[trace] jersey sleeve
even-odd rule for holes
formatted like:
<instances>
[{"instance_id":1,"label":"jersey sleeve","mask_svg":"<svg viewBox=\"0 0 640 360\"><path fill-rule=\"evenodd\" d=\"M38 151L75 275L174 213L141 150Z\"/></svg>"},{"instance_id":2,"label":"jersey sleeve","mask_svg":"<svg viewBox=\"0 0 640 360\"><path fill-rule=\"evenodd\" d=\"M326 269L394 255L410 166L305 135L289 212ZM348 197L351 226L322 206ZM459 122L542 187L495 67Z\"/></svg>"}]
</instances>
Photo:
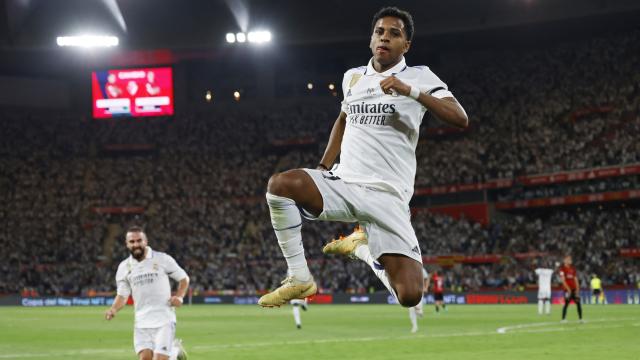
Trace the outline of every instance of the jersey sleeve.
<instances>
[{"instance_id":1,"label":"jersey sleeve","mask_svg":"<svg viewBox=\"0 0 640 360\"><path fill-rule=\"evenodd\" d=\"M178 265L174 258L169 255L165 254L163 259L164 267L166 274L174 280L176 281L180 281L188 277L187 273Z\"/></svg>"},{"instance_id":2,"label":"jersey sleeve","mask_svg":"<svg viewBox=\"0 0 640 360\"><path fill-rule=\"evenodd\" d=\"M446 83L445 83L426 66L421 68L421 75L419 78L419 85L420 91L428 94L440 99L447 97L453 97L453 94L449 91Z\"/></svg>"},{"instance_id":3,"label":"jersey sleeve","mask_svg":"<svg viewBox=\"0 0 640 360\"><path fill-rule=\"evenodd\" d=\"M117 295L127 298L131 295L131 289L128 279L127 281L128 270L126 262L124 262L119 265L116 275Z\"/></svg>"},{"instance_id":4,"label":"jersey sleeve","mask_svg":"<svg viewBox=\"0 0 640 360\"><path fill-rule=\"evenodd\" d=\"M347 103L346 98L348 91L349 79L351 75L354 73L350 70L349 70L343 75L342 85L343 99L341 103L341 112L348 114L348 107Z\"/></svg>"}]
</instances>

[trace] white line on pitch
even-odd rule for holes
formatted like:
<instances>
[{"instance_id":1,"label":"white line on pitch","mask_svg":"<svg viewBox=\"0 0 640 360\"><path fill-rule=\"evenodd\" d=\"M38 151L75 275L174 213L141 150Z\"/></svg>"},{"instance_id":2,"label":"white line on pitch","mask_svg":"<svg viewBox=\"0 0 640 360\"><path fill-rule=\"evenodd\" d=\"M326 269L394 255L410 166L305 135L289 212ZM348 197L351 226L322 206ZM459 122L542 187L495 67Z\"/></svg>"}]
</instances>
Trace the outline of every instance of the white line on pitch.
<instances>
[{"instance_id":1,"label":"white line on pitch","mask_svg":"<svg viewBox=\"0 0 640 360\"><path fill-rule=\"evenodd\" d=\"M528 328L548 326L549 325L558 325L558 322L542 322L538 323L534 323L520 324L509 326L501 327L496 330L497 333L502 334L508 333L507 331L524 329ZM606 319L585 320L585 324L592 323L614 321L631 321L636 320L635 318L625 319L612 319L604 318ZM518 332L523 332L522 330Z\"/></svg>"}]
</instances>

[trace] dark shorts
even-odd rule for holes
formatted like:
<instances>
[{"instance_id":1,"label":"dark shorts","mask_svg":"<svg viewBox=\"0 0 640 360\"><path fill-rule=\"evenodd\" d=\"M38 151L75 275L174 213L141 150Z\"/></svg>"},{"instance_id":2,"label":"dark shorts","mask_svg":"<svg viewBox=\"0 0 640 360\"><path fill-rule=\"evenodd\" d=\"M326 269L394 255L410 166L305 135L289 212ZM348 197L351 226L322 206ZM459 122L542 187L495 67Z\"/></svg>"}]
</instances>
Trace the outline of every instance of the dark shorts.
<instances>
[{"instance_id":1,"label":"dark shorts","mask_svg":"<svg viewBox=\"0 0 640 360\"><path fill-rule=\"evenodd\" d=\"M575 303L579 303L580 302L580 298L578 290L574 289L572 289L572 290L568 292L566 290L564 294L565 302L569 303L572 299Z\"/></svg>"},{"instance_id":2,"label":"dark shorts","mask_svg":"<svg viewBox=\"0 0 640 360\"><path fill-rule=\"evenodd\" d=\"M594 289L592 292L594 296L599 296L601 294L601 290L599 289Z\"/></svg>"},{"instance_id":3,"label":"dark shorts","mask_svg":"<svg viewBox=\"0 0 640 360\"><path fill-rule=\"evenodd\" d=\"M434 293L434 301L443 301L443 293Z\"/></svg>"}]
</instances>

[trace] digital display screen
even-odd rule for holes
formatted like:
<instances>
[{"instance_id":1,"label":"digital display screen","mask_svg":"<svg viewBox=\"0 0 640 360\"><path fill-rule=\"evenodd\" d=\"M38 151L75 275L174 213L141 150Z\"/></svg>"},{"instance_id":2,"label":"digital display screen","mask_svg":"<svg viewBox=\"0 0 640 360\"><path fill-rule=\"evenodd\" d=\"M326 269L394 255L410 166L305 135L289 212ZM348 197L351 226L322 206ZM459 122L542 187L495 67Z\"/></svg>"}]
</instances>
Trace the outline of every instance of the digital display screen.
<instances>
[{"instance_id":1,"label":"digital display screen","mask_svg":"<svg viewBox=\"0 0 640 360\"><path fill-rule=\"evenodd\" d=\"M100 119L119 117L169 116L174 114L174 105L172 71L171 67L147 68L99 71L92 73L93 118Z\"/></svg>"}]
</instances>

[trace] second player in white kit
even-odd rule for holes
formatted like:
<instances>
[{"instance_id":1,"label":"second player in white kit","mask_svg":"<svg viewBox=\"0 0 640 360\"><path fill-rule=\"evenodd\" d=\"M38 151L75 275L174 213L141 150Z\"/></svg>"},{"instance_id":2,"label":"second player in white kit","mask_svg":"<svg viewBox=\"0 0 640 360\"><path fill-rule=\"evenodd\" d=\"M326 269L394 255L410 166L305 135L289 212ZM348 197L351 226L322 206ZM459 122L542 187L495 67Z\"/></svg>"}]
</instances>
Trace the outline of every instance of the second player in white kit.
<instances>
[{"instance_id":1,"label":"second player in white kit","mask_svg":"<svg viewBox=\"0 0 640 360\"><path fill-rule=\"evenodd\" d=\"M105 314L106 320L111 320L126 303L129 296L133 297L135 309L134 340L134 349L140 360L185 359L185 354L179 341L175 341L176 320L175 307L181 306L189 284L189 278L187 274L172 257L164 253L156 251L147 246L147 239L143 229L136 227L128 229L126 239L127 247L131 253L129 257L120 263L116 274L117 294L112 306ZM170 278L178 282L179 286L175 295L171 296Z\"/></svg>"}]
</instances>

